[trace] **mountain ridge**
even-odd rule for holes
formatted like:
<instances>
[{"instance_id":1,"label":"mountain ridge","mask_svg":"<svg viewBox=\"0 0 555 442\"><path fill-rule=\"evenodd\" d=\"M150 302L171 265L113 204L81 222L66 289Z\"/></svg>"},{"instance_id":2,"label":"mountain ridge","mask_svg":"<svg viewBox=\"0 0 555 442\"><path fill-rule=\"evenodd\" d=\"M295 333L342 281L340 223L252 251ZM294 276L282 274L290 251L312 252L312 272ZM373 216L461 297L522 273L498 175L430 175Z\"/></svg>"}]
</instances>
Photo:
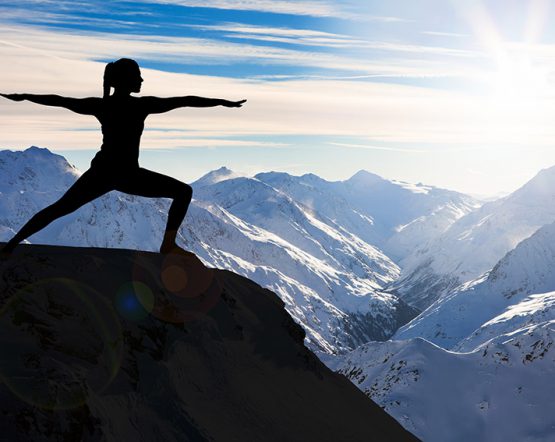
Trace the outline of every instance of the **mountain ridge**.
<instances>
[{"instance_id":1,"label":"mountain ridge","mask_svg":"<svg viewBox=\"0 0 555 442\"><path fill-rule=\"evenodd\" d=\"M538 229L531 237L524 240L499 260L492 270L454 290L438 300L416 318L397 331L393 339L401 340L420 337L447 349L451 349L480 328L484 324L496 317L512 305L517 305L531 295L548 293L555 290L555 232L555 222ZM477 342L476 336L472 341Z\"/></svg>"},{"instance_id":2,"label":"mountain ridge","mask_svg":"<svg viewBox=\"0 0 555 442\"><path fill-rule=\"evenodd\" d=\"M476 278L493 267L504 255L513 249L522 241L532 236L538 229L555 221L555 166L541 171L531 180L511 194L498 200L486 203L478 209L458 218L441 234L434 239L417 247L414 252L401 261L400 265L403 269L399 280L390 286L391 290L411 305L424 310L436 300L461 284Z\"/></svg>"},{"instance_id":3,"label":"mountain ridge","mask_svg":"<svg viewBox=\"0 0 555 442\"><path fill-rule=\"evenodd\" d=\"M330 353L343 352L371 339L386 339L400 326L416 315L417 311L383 290L384 286L396 278L399 272L398 266L379 249L353 232L342 211L326 216L295 199L286 192L255 178L235 177L196 187L188 214L178 236L179 244L197 254L206 264L234 271L252 279L276 292L286 301L288 310L307 331L307 343L315 350ZM116 192L110 192L52 224L29 239L32 243L158 250L170 201L163 199L147 199ZM0 151L0 190L3 194L0 200L0 239L8 239L35 213L57 199L79 177L79 172L61 157L46 150L29 149L21 152ZM371 222L364 215L351 212L355 229L362 231ZM52 169L47 171L43 164L49 157L53 160ZM227 169L218 169L227 176L235 174ZM310 180L321 182L314 176Z\"/></svg>"},{"instance_id":4,"label":"mountain ridge","mask_svg":"<svg viewBox=\"0 0 555 442\"><path fill-rule=\"evenodd\" d=\"M442 296L417 317L401 328L386 342L369 342L344 355L330 360L328 365L348 376L370 397L382 405L408 429L426 441L455 441L552 440L555 433L555 421L551 412L551 398L555 393L551 379L555 372L555 222L542 227L499 260L493 269Z\"/></svg>"}]
</instances>

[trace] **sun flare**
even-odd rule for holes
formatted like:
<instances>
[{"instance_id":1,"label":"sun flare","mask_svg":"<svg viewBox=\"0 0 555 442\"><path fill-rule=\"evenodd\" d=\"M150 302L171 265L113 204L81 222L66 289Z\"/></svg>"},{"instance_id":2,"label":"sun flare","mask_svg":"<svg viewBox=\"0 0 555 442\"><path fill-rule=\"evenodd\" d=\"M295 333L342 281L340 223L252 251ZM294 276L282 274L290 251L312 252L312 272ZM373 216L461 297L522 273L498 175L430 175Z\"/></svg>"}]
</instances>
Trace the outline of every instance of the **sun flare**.
<instances>
[{"instance_id":1,"label":"sun flare","mask_svg":"<svg viewBox=\"0 0 555 442\"><path fill-rule=\"evenodd\" d=\"M500 59L497 70L492 73L490 81L492 87L492 91L497 100L504 105L512 103L520 105L539 101L549 93L548 74L545 69L534 65L529 55L525 54L511 54L505 53Z\"/></svg>"},{"instance_id":2,"label":"sun flare","mask_svg":"<svg viewBox=\"0 0 555 442\"><path fill-rule=\"evenodd\" d=\"M523 33L519 36L513 33L509 38L502 30L501 24L495 21L500 15L487 8L485 2L478 0L472 0L463 4L451 2L466 20L472 29L476 45L483 54L484 60L480 69L482 73L481 80L485 87L483 97L483 107L480 114L486 119L488 124L484 134L484 141L494 143L504 140L529 144L531 135L543 132L549 116L554 112L552 99L555 95L555 90L551 77L552 70L546 60L548 56L545 47L538 43L545 29L548 4L545 0L534 0L529 2L526 12L521 19Z\"/></svg>"}]
</instances>

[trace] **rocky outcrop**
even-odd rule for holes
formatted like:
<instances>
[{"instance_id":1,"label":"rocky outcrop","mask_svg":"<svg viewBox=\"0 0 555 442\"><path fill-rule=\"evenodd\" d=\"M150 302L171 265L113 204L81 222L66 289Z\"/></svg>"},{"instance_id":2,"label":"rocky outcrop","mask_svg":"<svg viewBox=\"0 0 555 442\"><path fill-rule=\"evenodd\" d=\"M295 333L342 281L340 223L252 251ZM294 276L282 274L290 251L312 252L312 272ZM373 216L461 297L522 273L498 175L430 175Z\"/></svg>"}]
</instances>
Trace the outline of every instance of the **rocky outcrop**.
<instances>
[{"instance_id":1,"label":"rocky outcrop","mask_svg":"<svg viewBox=\"0 0 555 442\"><path fill-rule=\"evenodd\" d=\"M11 257L0 260L0 337L3 352L0 364L0 432L2 440L127 441L397 441L417 440L342 375L330 371L303 343L305 332L286 311L279 296L232 272L205 268L198 259L127 250L20 245Z\"/></svg>"}]
</instances>

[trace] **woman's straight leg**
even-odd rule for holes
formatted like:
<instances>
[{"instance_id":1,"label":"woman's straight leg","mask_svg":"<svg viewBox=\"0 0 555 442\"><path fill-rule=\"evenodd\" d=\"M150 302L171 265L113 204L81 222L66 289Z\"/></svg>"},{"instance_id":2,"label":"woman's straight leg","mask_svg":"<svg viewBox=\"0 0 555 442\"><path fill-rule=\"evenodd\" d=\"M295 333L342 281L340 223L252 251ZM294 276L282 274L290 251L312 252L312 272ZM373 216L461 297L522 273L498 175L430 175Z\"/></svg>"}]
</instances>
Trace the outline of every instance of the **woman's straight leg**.
<instances>
[{"instance_id":1,"label":"woman's straight leg","mask_svg":"<svg viewBox=\"0 0 555 442\"><path fill-rule=\"evenodd\" d=\"M9 254L20 242L36 233L44 228L53 221L76 210L85 204L97 198L111 190L110 185L105 182L105 178L97 170L90 169L83 173L58 201L35 214L19 231L7 244L2 251Z\"/></svg>"}]
</instances>

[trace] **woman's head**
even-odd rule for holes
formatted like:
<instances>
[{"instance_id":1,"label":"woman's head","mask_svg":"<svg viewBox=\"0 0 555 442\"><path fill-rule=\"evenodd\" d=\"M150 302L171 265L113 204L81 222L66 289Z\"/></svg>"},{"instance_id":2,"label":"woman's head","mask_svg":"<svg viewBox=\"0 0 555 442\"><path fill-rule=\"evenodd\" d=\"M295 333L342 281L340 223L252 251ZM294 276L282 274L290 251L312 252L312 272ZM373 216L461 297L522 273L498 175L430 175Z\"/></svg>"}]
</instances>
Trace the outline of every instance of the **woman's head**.
<instances>
[{"instance_id":1,"label":"woman's head","mask_svg":"<svg viewBox=\"0 0 555 442\"><path fill-rule=\"evenodd\" d=\"M105 98L109 96L111 87L118 90L129 93L134 92L140 92L141 84L143 80L140 71L139 66L136 61L126 58L122 58L114 62L108 63L105 68L104 75L104 81L103 85Z\"/></svg>"}]
</instances>

